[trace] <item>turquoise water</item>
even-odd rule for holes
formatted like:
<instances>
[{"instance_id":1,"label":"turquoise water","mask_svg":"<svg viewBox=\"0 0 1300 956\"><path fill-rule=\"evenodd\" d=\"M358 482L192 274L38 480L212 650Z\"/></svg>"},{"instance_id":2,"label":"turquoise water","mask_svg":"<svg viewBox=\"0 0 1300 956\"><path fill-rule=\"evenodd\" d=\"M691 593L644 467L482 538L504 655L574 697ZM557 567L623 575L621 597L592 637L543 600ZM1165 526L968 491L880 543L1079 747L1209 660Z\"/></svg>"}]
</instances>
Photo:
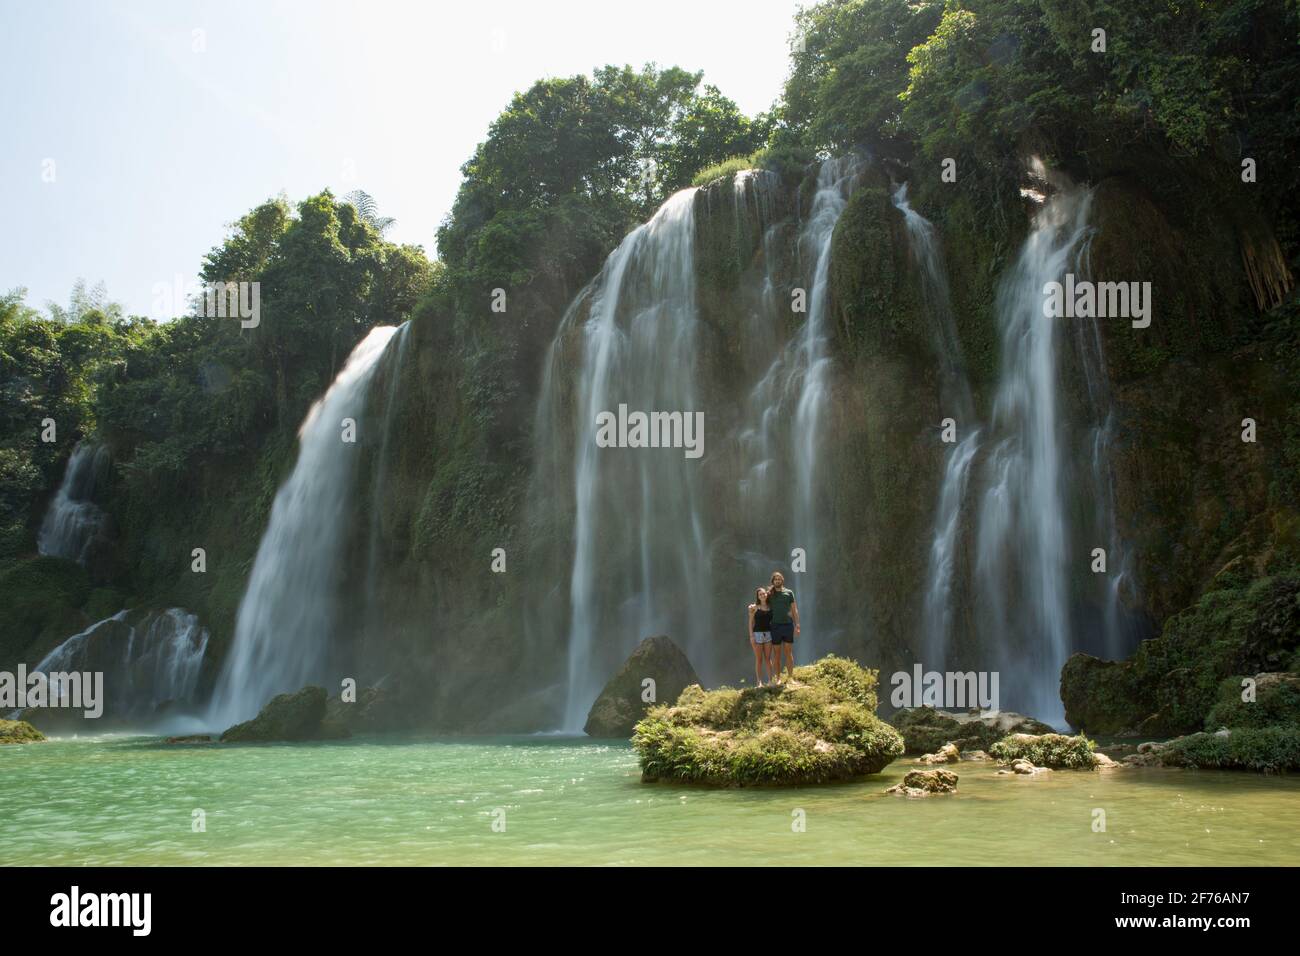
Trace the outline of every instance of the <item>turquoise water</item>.
<instances>
[{"instance_id":1,"label":"turquoise water","mask_svg":"<svg viewBox=\"0 0 1300 956\"><path fill-rule=\"evenodd\" d=\"M1033 778L997 776L993 764L960 763L957 795L910 800L881 792L916 765L903 759L867 782L813 788L714 790L640 783L637 762L629 746L554 738L433 740L378 738L333 743L254 746L167 746L155 738L105 737L0 747L0 864L418 864L574 864L619 865L674 864L1260 865L1300 863L1300 778L1152 769L1052 773ZM206 811L206 832L192 832L193 810ZM1106 833L1092 832L1095 807L1106 813ZM803 832L793 832L798 810L807 824Z\"/></svg>"}]
</instances>

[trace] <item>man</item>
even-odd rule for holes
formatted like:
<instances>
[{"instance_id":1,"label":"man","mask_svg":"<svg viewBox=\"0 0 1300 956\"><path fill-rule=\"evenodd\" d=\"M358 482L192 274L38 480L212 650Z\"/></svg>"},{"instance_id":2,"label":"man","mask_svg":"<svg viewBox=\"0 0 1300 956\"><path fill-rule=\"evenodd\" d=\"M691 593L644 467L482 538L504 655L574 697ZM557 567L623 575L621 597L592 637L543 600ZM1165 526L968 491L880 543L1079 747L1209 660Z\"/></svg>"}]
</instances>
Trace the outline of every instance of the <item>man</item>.
<instances>
[{"instance_id":1,"label":"man","mask_svg":"<svg viewBox=\"0 0 1300 956\"><path fill-rule=\"evenodd\" d=\"M771 623L771 642L777 654L777 682L782 684L781 673L782 660L784 660L787 672L792 680L794 667L793 648L793 640L800 632L798 611L794 592L785 588L783 574L778 571L771 574L768 604L772 612Z\"/></svg>"}]
</instances>

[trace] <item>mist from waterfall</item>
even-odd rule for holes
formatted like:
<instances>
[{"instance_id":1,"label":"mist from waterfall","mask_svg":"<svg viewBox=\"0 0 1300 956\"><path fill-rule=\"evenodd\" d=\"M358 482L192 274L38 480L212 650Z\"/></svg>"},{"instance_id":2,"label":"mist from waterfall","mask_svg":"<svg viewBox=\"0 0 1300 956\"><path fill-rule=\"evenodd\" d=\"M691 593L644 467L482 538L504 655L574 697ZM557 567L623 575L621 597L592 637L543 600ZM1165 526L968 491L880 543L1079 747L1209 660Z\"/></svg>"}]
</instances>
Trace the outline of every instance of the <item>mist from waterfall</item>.
<instances>
[{"instance_id":1,"label":"mist from waterfall","mask_svg":"<svg viewBox=\"0 0 1300 956\"><path fill-rule=\"evenodd\" d=\"M324 396L312 405L299 430L299 456L291 474L278 491L238 612L234 638L215 688L208 717L213 727L253 717L274 694L296 691L308 683L328 683L337 601L348 584L342 580L344 545L356 505L354 492L359 444L343 441L342 420L354 419L358 431L366 427L367 391L376 366L398 328L378 325L356 346Z\"/></svg>"},{"instance_id":2,"label":"mist from waterfall","mask_svg":"<svg viewBox=\"0 0 1300 956\"><path fill-rule=\"evenodd\" d=\"M940 406L945 418L953 418L958 440L948 445L929 552L925 594L921 619L920 654L926 668L945 671L954 630L955 599L962 518L972 466L979 451L980 430L975 419L974 405L953 314L946 270L933 225L910 206L906 182L896 189L892 201L903 215L912 257L918 268L922 304L931 321L933 341L940 364Z\"/></svg>"},{"instance_id":3,"label":"mist from waterfall","mask_svg":"<svg viewBox=\"0 0 1300 956\"><path fill-rule=\"evenodd\" d=\"M92 542L104 526L106 515L93 499L98 486L103 479L111 458L108 446L81 442L74 449L67 463L63 479L49 506L38 533L37 544L39 555L70 559L84 564Z\"/></svg>"}]
</instances>

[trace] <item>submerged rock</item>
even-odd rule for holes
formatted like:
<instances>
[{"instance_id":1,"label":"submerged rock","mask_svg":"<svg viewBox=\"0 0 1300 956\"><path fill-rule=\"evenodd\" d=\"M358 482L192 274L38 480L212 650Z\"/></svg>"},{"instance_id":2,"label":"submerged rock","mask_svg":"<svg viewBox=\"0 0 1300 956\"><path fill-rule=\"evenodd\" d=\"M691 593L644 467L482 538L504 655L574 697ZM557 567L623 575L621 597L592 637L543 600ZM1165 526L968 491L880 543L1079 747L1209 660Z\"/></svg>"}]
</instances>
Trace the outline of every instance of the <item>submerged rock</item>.
<instances>
[{"instance_id":1,"label":"submerged rock","mask_svg":"<svg viewBox=\"0 0 1300 956\"><path fill-rule=\"evenodd\" d=\"M878 773L903 752L903 741L894 729L875 716L877 671L864 669L851 660L829 656L809 665L796 668L793 681L773 687L705 691L696 684L683 691L674 706L656 706L636 726L632 742L640 757L644 782L667 780L722 786L822 783Z\"/></svg>"},{"instance_id":2,"label":"submerged rock","mask_svg":"<svg viewBox=\"0 0 1300 956\"><path fill-rule=\"evenodd\" d=\"M1001 762L1009 764L1016 773L1025 773L1044 768L1061 769L1093 769L1098 763L1093 742L1082 736L1071 736L1054 733L1036 735L1018 733L1009 735L996 743L990 749L991 755ZM1028 770L1018 769L1017 764L1028 764Z\"/></svg>"},{"instance_id":3,"label":"submerged rock","mask_svg":"<svg viewBox=\"0 0 1300 956\"><path fill-rule=\"evenodd\" d=\"M0 745L37 742L45 741L47 737L25 720L14 720L0 719Z\"/></svg>"},{"instance_id":4,"label":"submerged rock","mask_svg":"<svg viewBox=\"0 0 1300 956\"><path fill-rule=\"evenodd\" d=\"M1037 734L1052 733L1054 728L1036 719L1008 711L964 712L945 711L926 706L899 710L889 718L889 723L896 728L903 737L908 754L931 754L950 742L960 750L986 750L999 740L1011 734L1020 733Z\"/></svg>"},{"instance_id":5,"label":"submerged rock","mask_svg":"<svg viewBox=\"0 0 1300 956\"><path fill-rule=\"evenodd\" d=\"M937 770L920 771L916 770L910 771L905 775L903 782L887 789L885 793L915 797L921 797L938 794L955 792L959 778L957 774L947 770L935 769Z\"/></svg>"},{"instance_id":6,"label":"submerged rock","mask_svg":"<svg viewBox=\"0 0 1300 956\"><path fill-rule=\"evenodd\" d=\"M193 735L174 736L166 738L165 742L170 745L210 744L214 742L212 736L205 734L191 734Z\"/></svg>"},{"instance_id":7,"label":"submerged rock","mask_svg":"<svg viewBox=\"0 0 1300 956\"><path fill-rule=\"evenodd\" d=\"M637 723L656 703L669 704L674 703L686 688L700 683L699 677L685 655L669 637L660 635L644 639L620 669L607 684L592 706L584 728L586 735L594 737L630 737ZM648 702L643 699L647 689L643 683L647 678L654 681L654 699Z\"/></svg>"},{"instance_id":8,"label":"submerged rock","mask_svg":"<svg viewBox=\"0 0 1300 956\"><path fill-rule=\"evenodd\" d=\"M323 687L308 686L293 694L281 694L273 697L256 717L227 729L221 736L221 742L258 742L311 740L331 736L331 728L323 726L327 704L327 694Z\"/></svg>"}]
</instances>

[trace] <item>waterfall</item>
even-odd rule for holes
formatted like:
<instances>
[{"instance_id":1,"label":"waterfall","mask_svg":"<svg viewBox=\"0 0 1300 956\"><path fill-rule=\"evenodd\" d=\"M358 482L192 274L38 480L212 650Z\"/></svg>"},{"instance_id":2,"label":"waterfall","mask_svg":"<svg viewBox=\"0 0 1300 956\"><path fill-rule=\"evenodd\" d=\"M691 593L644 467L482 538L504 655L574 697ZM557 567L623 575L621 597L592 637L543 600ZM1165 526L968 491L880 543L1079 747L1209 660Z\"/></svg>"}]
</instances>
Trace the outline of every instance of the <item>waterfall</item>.
<instances>
[{"instance_id":1,"label":"waterfall","mask_svg":"<svg viewBox=\"0 0 1300 956\"><path fill-rule=\"evenodd\" d=\"M565 729L579 730L603 681L640 638L653 633L672 633L690 652L707 638L712 594L701 504L701 461L676 448L599 448L596 443L597 416L625 405L632 411L698 412L696 387L697 335L694 264L694 188L674 194L649 221L631 232L607 259L592 289L582 297L587 307L574 405L574 547L570 586L570 631ZM597 635L604 635L605 646L596 645Z\"/></svg>"},{"instance_id":2,"label":"waterfall","mask_svg":"<svg viewBox=\"0 0 1300 956\"><path fill-rule=\"evenodd\" d=\"M932 323L932 336L940 365L940 404L945 418L951 417L965 437L948 446L931 541L922 616L921 656L926 668L944 670L954 629L954 601L961 520L971 469L978 453L980 431L974 418L974 406L952 309L947 275L933 225L910 206L906 182L894 192L893 202L903 215L911 252L919 271L922 304Z\"/></svg>"},{"instance_id":3,"label":"waterfall","mask_svg":"<svg viewBox=\"0 0 1300 956\"><path fill-rule=\"evenodd\" d=\"M209 637L196 615L178 607L159 611L141 612L124 610L68 638L33 667L32 672L102 672L104 676L104 719L155 720L163 707L193 705Z\"/></svg>"},{"instance_id":4,"label":"waterfall","mask_svg":"<svg viewBox=\"0 0 1300 956\"><path fill-rule=\"evenodd\" d=\"M68 461L62 482L50 504L39 531L37 542L39 554L73 560L84 564L91 544L104 526L106 515L94 502L93 498L109 464L110 456L108 447L81 442L75 447Z\"/></svg>"},{"instance_id":5,"label":"waterfall","mask_svg":"<svg viewBox=\"0 0 1300 956\"><path fill-rule=\"evenodd\" d=\"M858 157L851 155L822 162L808 220L803 226L799 240L800 258L811 265L807 315L798 350L799 396L792 426L796 437L795 460L795 500L791 547L802 547L807 555L807 571L796 574L790 585L799 597L801 634L796 644L801 658L806 661L816 657L827 645L826 636L818 632L817 575L822 564L830 565L829 556L822 552L820 536L822 516L818 468L824 416L830 389L832 363L828 348L829 272L833 234L862 166Z\"/></svg>"},{"instance_id":6,"label":"waterfall","mask_svg":"<svg viewBox=\"0 0 1300 956\"><path fill-rule=\"evenodd\" d=\"M1058 688L1060 670L1072 649L1067 558L1074 550L1064 504L1067 491L1066 460L1068 434L1058 395L1059 366L1057 329L1062 321L1044 315L1044 287L1077 266L1090 232L1088 220L1092 192L1067 186L1044 201L1011 271L1000 283L996 304L1002 332L1001 375L993 406L991 451L986 462L987 483L979 518L977 555L981 595L987 599L984 647L1001 647L1003 686L1044 721L1060 723L1063 717ZM1007 613L1008 605L1015 608L1014 621Z\"/></svg>"},{"instance_id":7,"label":"waterfall","mask_svg":"<svg viewBox=\"0 0 1300 956\"><path fill-rule=\"evenodd\" d=\"M250 718L275 694L295 691L309 683L328 683L335 610L341 592L345 589L343 551L355 506L354 494L358 445L342 440L342 421L350 417L362 430L368 387L378 362L398 329L379 325L356 346L327 392L311 407L299 430L299 456L292 472L277 493L237 615L235 634L214 693L209 716L213 726Z\"/></svg>"}]
</instances>

